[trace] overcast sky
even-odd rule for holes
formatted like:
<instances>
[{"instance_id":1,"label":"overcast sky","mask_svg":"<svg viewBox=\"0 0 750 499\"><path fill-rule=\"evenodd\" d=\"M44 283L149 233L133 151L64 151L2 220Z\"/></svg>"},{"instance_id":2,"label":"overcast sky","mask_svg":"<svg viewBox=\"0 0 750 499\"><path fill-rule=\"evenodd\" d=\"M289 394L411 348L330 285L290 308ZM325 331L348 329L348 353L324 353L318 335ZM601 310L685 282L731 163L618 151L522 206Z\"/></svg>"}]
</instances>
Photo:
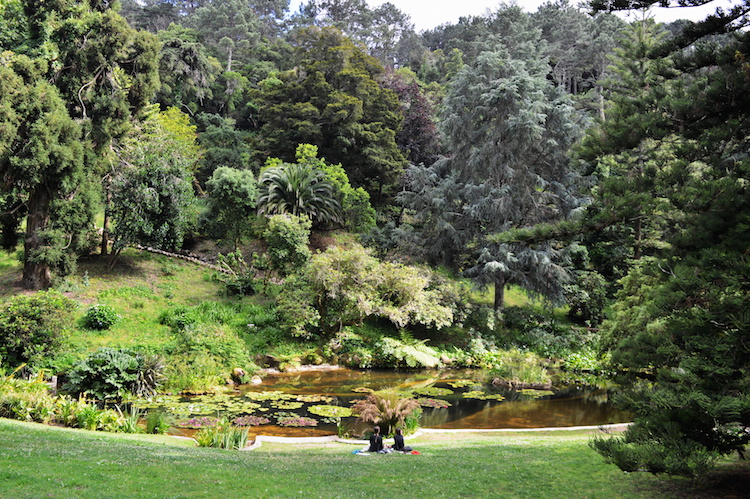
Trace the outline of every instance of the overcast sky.
<instances>
[{"instance_id":1,"label":"overcast sky","mask_svg":"<svg viewBox=\"0 0 750 499\"><path fill-rule=\"evenodd\" d=\"M418 32L436 27L441 24L458 22L459 17L484 14L488 9L495 10L502 2L498 0L366 0L371 7L375 7L389 1L403 12L409 15ZM735 0L714 0L710 4L700 7L664 9L660 8L653 10L654 16L660 22L670 22L677 19L684 19L699 20L704 18L706 14L714 12L717 5L726 8L738 2ZM535 12L546 0L517 0L516 3L529 12ZM307 0L291 0L290 8L291 12L296 12L301 4ZM571 0L570 4L578 4L577 0Z\"/></svg>"}]
</instances>

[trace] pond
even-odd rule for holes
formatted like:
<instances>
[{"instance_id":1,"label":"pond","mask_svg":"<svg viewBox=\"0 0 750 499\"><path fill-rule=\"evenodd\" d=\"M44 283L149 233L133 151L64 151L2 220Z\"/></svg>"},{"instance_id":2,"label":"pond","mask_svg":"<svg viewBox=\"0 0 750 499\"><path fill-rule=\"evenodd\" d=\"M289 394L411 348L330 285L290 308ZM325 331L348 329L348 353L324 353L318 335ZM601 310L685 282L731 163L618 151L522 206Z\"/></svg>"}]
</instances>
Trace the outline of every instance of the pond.
<instances>
[{"instance_id":1,"label":"pond","mask_svg":"<svg viewBox=\"0 0 750 499\"><path fill-rule=\"evenodd\" d=\"M261 424L250 428L250 434L293 436L320 436L338 433L338 419L317 415L315 406L332 405L347 408L356 400L367 397L366 391L389 389L410 393L422 403L420 426L428 428L462 429L531 428L601 425L629 421L629 415L612 407L608 391L591 386L571 385L550 391L501 389L489 383L487 373L474 370L402 372L388 371L358 371L346 369L330 369L267 374L259 385L242 385L234 394L191 397L158 398L153 406L170 411L186 435L192 433L186 426L198 427L218 414L231 420L244 416L243 424ZM342 426L357 431L353 426L356 418L341 418Z\"/></svg>"}]
</instances>

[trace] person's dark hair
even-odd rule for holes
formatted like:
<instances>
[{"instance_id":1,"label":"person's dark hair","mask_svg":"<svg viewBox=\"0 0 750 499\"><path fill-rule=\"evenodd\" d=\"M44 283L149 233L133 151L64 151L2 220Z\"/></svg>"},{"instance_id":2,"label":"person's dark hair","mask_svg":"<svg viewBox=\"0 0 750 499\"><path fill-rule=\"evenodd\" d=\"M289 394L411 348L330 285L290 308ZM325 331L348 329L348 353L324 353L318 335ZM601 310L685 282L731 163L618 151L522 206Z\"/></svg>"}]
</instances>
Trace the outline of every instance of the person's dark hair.
<instances>
[{"instance_id":1,"label":"person's dark hair","mask_svg":"<svg viewBox=\"0 0 750 499\"><path fill-rule=\"evenodd\" d=\"M380 432L380 427L378 426L374 426L373 431L375 434L379 434Z\"/></svg>"},{"instance_id":2,"label":"person's dark hair","mask_svg":"<svg viewBox=\"0 0 750 499\"><path fill-rule=\"evenodd\" d=\"M401 428L397 428L395 431L397 435L401 435L402 434L402 430Z\"/></svg>"}]
</instances>

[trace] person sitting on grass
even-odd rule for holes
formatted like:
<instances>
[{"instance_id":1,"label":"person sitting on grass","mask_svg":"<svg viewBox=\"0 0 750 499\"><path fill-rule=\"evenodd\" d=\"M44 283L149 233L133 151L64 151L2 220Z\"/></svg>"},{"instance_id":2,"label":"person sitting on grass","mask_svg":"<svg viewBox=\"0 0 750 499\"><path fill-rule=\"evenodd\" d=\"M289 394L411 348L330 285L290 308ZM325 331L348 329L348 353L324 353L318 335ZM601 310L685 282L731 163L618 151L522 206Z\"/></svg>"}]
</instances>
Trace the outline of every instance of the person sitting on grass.
<instances>
[{"instance_id":1,"label":"person sitting on grass","mask_svg":"<svg viewBox=\"0 0 750 499\"><path fill-rule=\"evenodd\" d=\"M380 427L376 425L373 429L373 433L370 437L370 444L367 450L369 452L381 452L384 448L382 436L380 433Z\"/></svg>"},{"instance_id":2,"label":"person sitting on grass","mask_svg":"<svg viewBox=\"0 0 750 499\"><path fill-rule=\"evenodd\" d=\"M412 452L412 447L406 446L404 444L404 438L402 433L402 429L397 428L394 437L394 441L393 450L400 452Z\"/></svg>"}]
</instances>

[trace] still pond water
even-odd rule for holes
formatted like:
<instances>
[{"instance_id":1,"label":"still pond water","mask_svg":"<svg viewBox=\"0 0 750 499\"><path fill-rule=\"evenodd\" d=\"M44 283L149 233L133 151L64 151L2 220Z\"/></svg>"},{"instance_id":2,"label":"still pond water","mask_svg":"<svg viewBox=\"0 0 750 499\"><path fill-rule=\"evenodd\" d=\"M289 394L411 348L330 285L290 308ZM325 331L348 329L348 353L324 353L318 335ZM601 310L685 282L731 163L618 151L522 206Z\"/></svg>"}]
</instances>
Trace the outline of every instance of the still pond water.
<instances>
[{"instance_id":1,"label":"still pond water","mask_svg":"<svg viewBox=\"0 0 750 499\"><path fill-rule=\"evenodd\" d=\"M629 421L629 415L612 407L608 391L591 386L569 385L549 391L525 390L512 391L492 386L485 372L472 370L412 372L376 371L357 371L346 369L267 374L260 385L242 385L236 394L221 397L211 396L180 399L179 417L214 416L219 414L230 419L243 415L251 415L268 418L270 423L250 428L252 434L292 436L316 436L337 434L336 422L308 412L309 407L322 404L350 407L353 401L367 397L363 389L380 390L389 389L411 393L418 399L435 399L448 403L449 407L435 408L423 406L420 426L427 428L466 429L567 427L608 424ZM318 424L313 427L283 427L273 424L277 413L315 419ZM348 427L352 426L356 418L343 418L342 423Z\"/></svg>"}]
</instances>

